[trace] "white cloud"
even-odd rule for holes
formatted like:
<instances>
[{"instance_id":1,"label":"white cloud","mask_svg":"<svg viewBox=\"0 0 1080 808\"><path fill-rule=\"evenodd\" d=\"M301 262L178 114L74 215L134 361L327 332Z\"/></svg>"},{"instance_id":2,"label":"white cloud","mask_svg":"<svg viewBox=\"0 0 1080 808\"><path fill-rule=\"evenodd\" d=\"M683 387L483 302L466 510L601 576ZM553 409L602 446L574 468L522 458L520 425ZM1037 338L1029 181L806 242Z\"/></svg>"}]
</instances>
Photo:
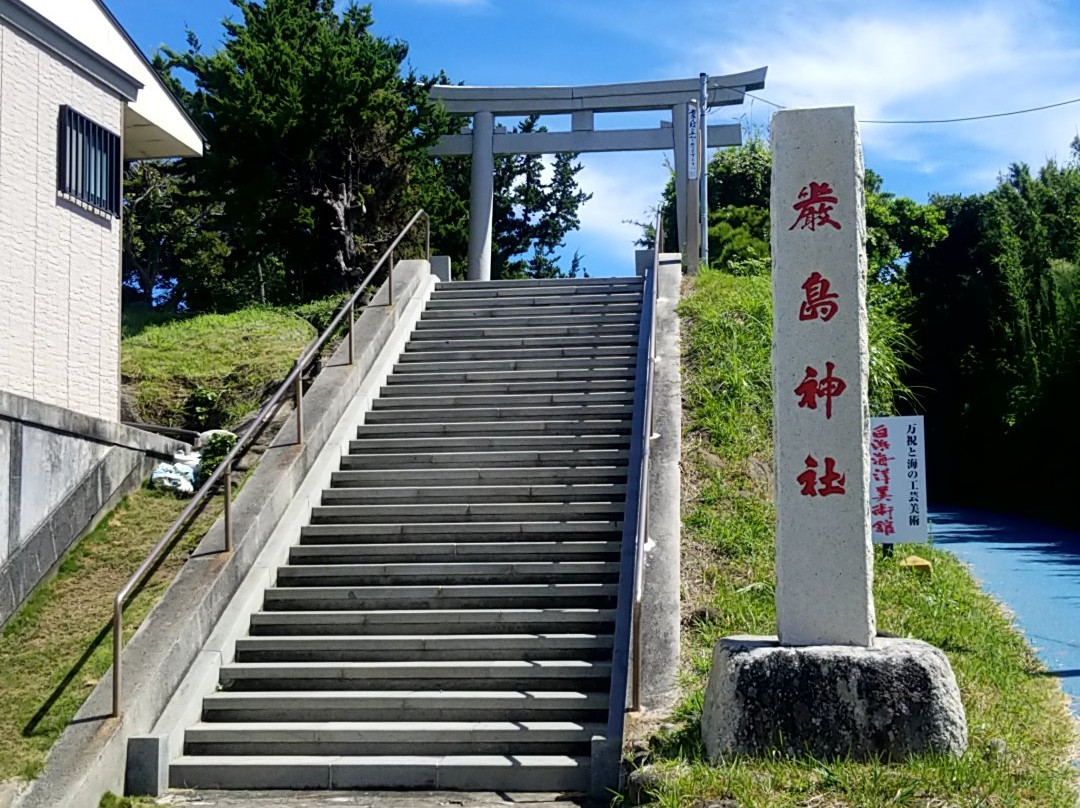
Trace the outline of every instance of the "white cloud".
<instances>
[{"instance_id":1,"label":"white cloud","mask_svg":"<svg viewBox=\"0 0 1080 808\"><path fill-rule=\"evenodd\" d=\"M933 119L975 115L1032 107L1078 96L1075 78L1080 72L1080 51L1066 35L1073 26L1062 23L1063 8L1042 0L1020 4L1008 2L951 3L927 2L838 4L786 2L756 5L754 15L739 14L729 4L705 3L693 10L701 25L691 44L683 43L676 73L688 74L702 68L720 75L768 64L767 88L755 94L787 106L856 105L860 119ZM1037 165L1053 154L1064 155L1080 121L1080 105L985 121L924 126L862 124L869 165L889 160L925 177L929 183L963 177L993 177L1010 162L1021 160ZM763 122L766 105L754 103L754 121Z\"/></svg>"},{"instance_id":2,"label":"white cloud","mask_svg":"<svg viewBox=\"0 0 1080 808\"><path fill-rule=\"evenodd\" d=\"M590 273L601 275L634 273L634 243L641 235L640 227L626 220L642 221L651 217L649 210L659 202L668 175L663 152L605 153L583 155L581 161L585 167L578 175L579 188L594 195L580 210L581 230L568 236L563 260L566 265L575 250L579 250Z\"/></svg>"}]
</instances>

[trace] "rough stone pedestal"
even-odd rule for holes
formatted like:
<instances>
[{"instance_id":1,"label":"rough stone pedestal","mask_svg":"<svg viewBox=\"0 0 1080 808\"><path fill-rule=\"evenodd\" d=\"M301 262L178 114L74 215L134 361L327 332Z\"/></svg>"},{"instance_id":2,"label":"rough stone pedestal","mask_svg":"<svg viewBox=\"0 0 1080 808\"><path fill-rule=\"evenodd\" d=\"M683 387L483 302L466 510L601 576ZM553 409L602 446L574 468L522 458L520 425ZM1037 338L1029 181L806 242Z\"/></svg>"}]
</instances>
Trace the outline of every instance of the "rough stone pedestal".
<instances>
[{"instance_id":1,"label":"rough stone pedestal","mask_svg":"<svg viewBox=\"0 0 1080 808\"><path fill-rule=\"evenodd\" d=\"M736 636L722 639L715 647L702 719L702 733L707 753L713 761L736 754L759 755L776 749L790 756L812 755L820 760L841 757L899 759L928 751L961 755L967 747L967 726L958 688L946 655L938 649L920 640L877 638L873 648L842 646L781 647L776 637Z\"/></svg>"}]
</instances>

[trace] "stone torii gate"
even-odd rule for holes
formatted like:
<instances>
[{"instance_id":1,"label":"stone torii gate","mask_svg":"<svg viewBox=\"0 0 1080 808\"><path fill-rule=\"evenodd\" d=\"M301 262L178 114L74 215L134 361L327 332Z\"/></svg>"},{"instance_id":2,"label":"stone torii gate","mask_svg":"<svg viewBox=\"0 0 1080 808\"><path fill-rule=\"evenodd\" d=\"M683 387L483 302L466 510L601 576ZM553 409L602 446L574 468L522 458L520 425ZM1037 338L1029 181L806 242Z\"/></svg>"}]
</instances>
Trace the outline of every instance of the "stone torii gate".
<instances>
[{"instance_id":1,"label":"stone torii gate","mask_svg":"<svg viewBox=\"0 0 1080 808\"><path fill-rule=\"evenodd\" d=\"M570 87L489 87L440 85L432 88L431 98L442 101L448 113L472 116L472 126L455 135L444 136L430 152L436 156L472 155L468 280L490 280L493 219L494 155L649 150L674 150L675 160L679 242L684 255L696 266L697 244L700 237L697 194L689 191L701 180L689 178L688 115L700 92L700 78ZM707 104L711 106L742 104L747 91L763 89L767 67L751 71L706 79ZM654 111L670 109L672 118L655 129L594 129L595 113ZM522 117L534 114L541 115L571 114L571 131L509 133L494 124L498 116ZM704 148L741 145L741 127L737 124L708 126L706 139L697 138L699 177L704 171Z\"/></svg>"}]
</instances>

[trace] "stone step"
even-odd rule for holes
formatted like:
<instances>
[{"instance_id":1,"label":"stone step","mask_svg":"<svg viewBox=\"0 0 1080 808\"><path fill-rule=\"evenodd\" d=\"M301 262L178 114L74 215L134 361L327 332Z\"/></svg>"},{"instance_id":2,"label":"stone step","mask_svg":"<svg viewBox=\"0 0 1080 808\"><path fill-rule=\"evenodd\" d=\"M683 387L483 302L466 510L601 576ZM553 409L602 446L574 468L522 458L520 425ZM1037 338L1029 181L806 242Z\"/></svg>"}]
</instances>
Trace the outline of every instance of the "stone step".
<instances>
[{"instance_id":1,"label":"stone step","mask_svg":"<svg viewBox=\"0 0 1080 808\"><path fill-rule=\"evenodd\" d=\"M464 293L475 294L490 297L515 294L596 294L597 289L609 287L613 290L642 289L643 279L636 276L621 276L619 277L605 277L545 279L521 279L474 281L457 281L438 284L433 292L433 297L440 299L459 296Z\"/></svg>"},{"instance_id":2,"label":"stone step","mask_svg":"<svg viewBox=\"0 0 1080 808\"><path fill-rule=\"evenodd\" d=\"M251 614L250 633L255 636L382 635L421 631L431 634L458 634L465 630L488 634L534 632L583 632L610 633L613 629L615 614L613 609L580 607L576 608L434 609L364 611L360 610L311 612L307 611L262 611Z\"/></svg>"},{"instance_id":3,"label":"stone step","mask_svg":"<svg viewBox=\"0 0 1080 808\"><path fill-rule=\"evenodd\" d=\"M617 583L582 582L578 583L462 584L435 584L354 586L272 587L265 590L264 610L312 611L371 610L382 608L395 610L428 608L445 609L480 608L530 608L583 607L606 608L612 605L617 595Z\"/></svg>"},{"instance_id":4,"label":"stone step","mask_svg":"<svg viewBox=\"0 0 1080 808\"><path fill-rule=\"evenodd\" d=\"M584 333L588 330L596 331L601 326L605 331L635 331L640 323L640 315L636 313L607 314L603 313L587 314L555 315L544 311L533 315L509 317L483 316L464 316L456 318L422 319L418 321L411 336L411 340L423 340L427 332L473 332L472 336L484 336L491 330L497 331L526 329L530 331L538 330L542 333L564 333L554 329L569 328L578 330L566 333Z\"/></svg>"},{"instance_id":5,"label":"stone step","mask_svg":"<svg viewBox=\"0 0 1080 808\"><path fill-rule=\"evenodd\" d=\"M394 371L387 379L388 385L421 385L425 383L477 381L553 381L634 378L635 369L632 356L612 356L607 359L504 360L461 362L414 362L394 365Z\"/></svg>"},{"instance_id":6,"label":"stone step","mask_svg":"<svg viewBox=\"0 0 1080 808\"><path fill-rule=\"evenodd\" d=\"M627 435L594 434L577 436L561 435L528 435L498 434L485 436L435 436L384 438L360 438L349 441L349 451L350 455L397 454L419 452L436 454L446 452L519 451L564 450L571 446L577 449L610 449L627 448L629 440Z\"/></svg>"},{"instance_id":7,"label":"stone step","mask_svg":"<svg viewBox=\"0 0 1080 808\"><path fill-rule=\"evenodd\" d=\"M451 390L444 394L415 396L397 395L391 390L373 401L373 411L412 409L443 409L460 408L463 415L468 415L470 410L494 406L502 408L552 406L587 406L628 404L634 401L633 389L622 391L536 393L521 393L471 394L465 391L455 393Z\"/></svg>"},{"instance_id":8,"label":"stone step","mask_svg":"<svg viewBox=\"0 0 1080 808\"><path fill-rule=\"evenodd\" d=\"M435 722L420 721L324 722L215 723L201 722L186 730L184 755L373 755L392 749L398 754L415 755L457 754L501 754L510 750L516 754L542 754L546 752L588 754L592 736L602 733L605 727L568 721L495 721Z\"/></svg>"},{"instance_id":9,"label":"stone step","mask_svg":"<svg viewBox=\"0 0 1080 808\"><path fill-rule=\"evenodd\" d=\"M497 297L480 295L457 297L433 296L428 302L425 313L455 309L468 309L526 308L533 311L535 307L548 306L562 307L567 306L611 305L629 304L640 307L642 292L641 287L606 291L600 290L566 296L547 294L519 295Z\"/></svg>"},{"instance_id":10,"label":"stone step","mask_svg":"<svg viewBox=\"0 0 1080 808\"><path fill-rule=\"evenodd\" d=\"M494 318L532 316L619 315L640 315L641 307L640 294L580 296L567 300L554 296L537 296L522 298L506 298L490 300L478 299L460 299L448 301L431 301L421 316L421 321L433 321L468 317L477 318Z\"/></svg>"},{"instance_id":11,"label":"stone step","mask_svg":"<svg viewBox=\"0 0 1080 808\"><path fill-rule=\"evenodd\" d=\"M453 408L442 406L414 407L395 409L374 409L365 414L365 423L391 423L401 425L417 421L439 423L510 420L536 419L542 421L566 419L593 420L608 420L612 418L626 418L632 416L632 404L616 404L571 403L566 404L539 406L480 406Z\"/></svg>"},{"instance_id":12,"label":"stone step","mask_svg":"<svg viewBox=\"0 0 1080 808\"><path fill-rule=\"evenodd\" d=\"M205 697L203 704L203 722L246 722L361 721L384 720L390 715L401 721L547 720L552 721L598 721L606 717L608 699L604 693L558 690L533 691L438 691L416 692L368 691L334 692L330 691L290 692L285 695L275 692L217 692Z\"/></svg>"},{"instance_id":13,"label":"stone step","mask_svg":"<svg viewBox=\"0 0 1080 808\"><path fill-rule=\"evenodd\" d=\"M441 399L448 395L511 395L557 393L571 393L592 394L604 392L633 392L634 382L623 373L621 377L602 378L598 377L575 379L530 379L517 378L506 381L474 380L422 380L412 381L388 380L388 384L381 388L380 395L384 400L393 401L402 396L434 398Z\"/></svg>"},{"instance_id":14,"label":"stone step","mask_svg":"<svg viewBox=\"0 0 1080 808\"><path fill-rule=\"evenodd\" d=\"M526 435L545 434L575 437L587 434L616 434L625 435L629 433L632 423L629 419L579 419L565 418L561 420L487 421L472 421L437 423L410 423L406 433L411 436L460 436L502 434ZM403 430L401 424L364 424L357 427L357 439L372 437L391 438L400 436Z\"/></svg>"},{"instance_id":15,"label":"stone step","mask_svg":"<svg viewBox=\"0 0 1080 808\"><path fill-rule=\"evenodd\" d=\"M457 468L421 469L344 470L331 474L333 487L370 488L394 486L411 486L428 487L442 483L451 482L461 486L482 487L510 485L588 484L592 485L625 484L627 472L625 465L615 463L605 466L591 466L571 467L565 466L535 467L522 466L512 467L484 468L462 466Z\"/></svg>"},{"instance_id":16,"label":"stone step","mask_svg":"<svg viewBox=\"0 0 1080 808\"><path fill-rule=\"evenodd\" d=\"M401 504L389 508L385 505L323 505L312 508L310 524L381 524L391 517L398 523L416 523L479 522L488 523L501 521L514 522L533 521L546 519L551 521L614 520L622 517L626 505L621 501L612 502L538 503L487 503L470 500L463 503Z\"/></svg>"},{"instance_id":17,"label":"stone step","mask_svg":"<svg viewBox=\"0 0 1080 808\"><path fill-rule=\"evenodd\" d=\"M324 490L322 497L322 505L375 505L463 503L470 501L470 497L477 497L477 501L488 503L565 502L600 501L622 501L625 495L625 485L522 485L484 486L481 492L474 486L458 486L346 487L341 484L338 471L332 479L333 488Z\"/></svg>"},{"instance_id":18,"label":"stone step","mask_svg":"<svg viewBox=\"0 0 1080 808\"><path fill-rule=\"evenodd\" d=\"M615 560L619 557L620 541L550 541L532 542L520 541L516 542L445 542L344 545L297 545L290 549L289 564L294 565L354 563L389 563L473 561L492 562L511 560L588 560L592 561Z\"/></svg>"},{"instance_id":19,"label":"stone step","mask_svg":"<svg viewBox=\"0 0 1080 808\"><path fill-rule=\"evenodd\" d=\"M611 659L612 635L567 634L425 635L332 636L248 637L237 640L235 660L242 663L271 662L316 662L458 660Z\"/></svg>"},{"instance_id":20,"label":"stone step","mask_svg":"<svg viewBox=\"0 0 1080 808\"><path fill-rule=\"evenodd\" d=\"M457 586L495 584L503 585L540 583L613 582L618 581L619 567L618 561L459 561L448 563L415 562L407 563L357 563L315 564L279 567L277 573L277 587L373 587L393 582L393 586L436 585L450 585Z\"/></svg>"},{"instance_id":21,"label":"stone step","mask_svg":"<svg viewBox=\"0 0 1080 808\"><path fill-rule=\"evenodd\" d=\"M421 367L430 370L485 367L490 363L510 363L521 368L532 367L602 367L614 364L633 363L636 352L636 345L632 343L603 345L584 344L577 347L569 347L505 348L437 351L424 346L425 350L402 353L394 370Z\"/></svg>"},{"instance_id":22,"label":"stone step","mask_svg":"<svg viewBox=\"0 0 1080 808\"><path fill-rule=\"evenodd\" d=\"M471 690L478 691L505 690L570 689L605 693L609 686L610 661L568 660L502 660L480 661L456 660L450 661L361 662L233 663L222 667L220 681L223 689L230 691L351 691L355 690L418 691Z\"/></svg>"},{"instance_id":23,"label":"stone step","mask_svg":"<svg viewBox=\"0 0 1080 808\"><path fill-rule=\"evenodd\" d=\"M636 332L607 333L594 328L591 333L579 336L555 335L541 335L527 329L518 329L527 332L524 336L494 335L478 338L459 335L443 338L427 333L424 340L411 341L405 345L404 353L398 361L408 361L415 357L424 361L431 361L429 352L443 353L481 350L487 353L500 352L525 359L527 349L586 347L598 353L603 347L625 347L638 345Z\"/></svg>"},{"instance_id":24,"label":"stone step","mask_svg":"<svg viewBox=\"0 0 1080 808\"><path fill-rule=\"evenodd\" d=\"M169 764L169 783L172 788L248 790L280 789L291 791L300 789L369 790L415 789L481 791L583 791L589 789L589 756L537 755L359 756L268 756L218 756L182 757Z\"/></svg>"},{"instance_id":25,"label":"stone step","mask_svg":"<svg viewBox=\"0 0 1080 808\"><path fill-rule=\"evenodd\" d=\"M523 465L565 467L575 467L625 465L629 454L627 450L603 448L599 449L581 449L511 451L513 450L422 452L391 454L352 454L342 456L341 470L386 469L498 468L515 468Z\"/></svg>"},{"instance_id":26,"label":"stone step","mask_svg":"<svg viewBox=\"0 0 1080 808\"><path fill-rule=\"evenodd\" d=\"M490 340L545 337L579 337L586 336L595 338L599 327L599 323L542 325L534 324L525 324L521 326L499 325L490 325L475 322L459 327L451 327L445 324L438 328L415 328L410 338L410 344L445 341ZM621 322L608 325L603 328L604 335L610 337L622 337L626 339L637 339L638 322Z\"/></svg>"},{"instance_id":27,"label":"stone step","mask_svg":"<svg viewBox=\"0 0 1080 808\"><path fill-rule=\"evenodd\" d=\"M621 540L622 521L594 520L577 522L532 522L446 523L338 524L310 525L301 527L300 546L318 544L424 543L435 541L471 542L548 540L557 538L561 540L592 539Z\"/></svg>"}]
</instances>

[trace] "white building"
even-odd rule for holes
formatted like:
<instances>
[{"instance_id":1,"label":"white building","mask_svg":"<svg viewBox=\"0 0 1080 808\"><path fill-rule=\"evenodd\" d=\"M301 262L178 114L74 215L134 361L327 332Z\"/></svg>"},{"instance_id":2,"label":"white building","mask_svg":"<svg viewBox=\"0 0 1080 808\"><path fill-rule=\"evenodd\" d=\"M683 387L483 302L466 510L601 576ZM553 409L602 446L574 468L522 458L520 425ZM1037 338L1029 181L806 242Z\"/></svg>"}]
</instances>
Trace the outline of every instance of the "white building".
<instances>
[{"instance_id":1,"label":"white building","mask_svg":"<svg viewBox=\"0 0 1080 808\"><path fill-rule=\"evenodd\" d=\"M157 457L170 456L175 443L119 424L123 160L201 155L202 136L155 74L147 60L100 0L0 0L0 620L1 625L72 546L123 494L140 485Z\"/></svg>"},{"instance_id":2,"label":"white building","mask_svg":"<svg viewBox=\"0 0 1080 808\"><path fill-rule=\"evenodd\" d=\"M110 421L119 419L119 365L122 201L121 180L124 160L201 155L203 143L199 132L155 74L146 58L100 0L0 0L0 390Z\"/></svg>"}]
</instances>

